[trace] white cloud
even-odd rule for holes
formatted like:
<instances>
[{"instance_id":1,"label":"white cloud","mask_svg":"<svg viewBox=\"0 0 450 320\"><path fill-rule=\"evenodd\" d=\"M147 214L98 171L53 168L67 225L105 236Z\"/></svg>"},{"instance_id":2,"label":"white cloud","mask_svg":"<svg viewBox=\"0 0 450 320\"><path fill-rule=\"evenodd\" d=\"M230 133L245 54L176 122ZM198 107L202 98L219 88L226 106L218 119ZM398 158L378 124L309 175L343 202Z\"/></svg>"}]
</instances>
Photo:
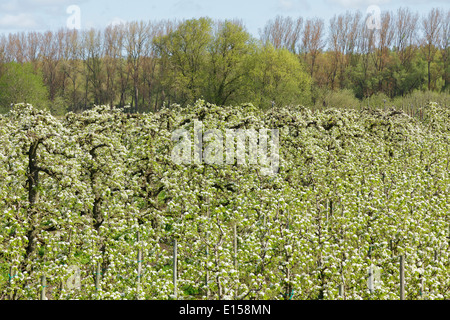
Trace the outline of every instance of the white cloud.
<instances>
[{"instance_id":1,"label":"white cloud","mask_svg":"<svg viewBox=\"0 0 450 320\"><path fill-rule=\"evenodd\" d=\"M11 12L20 10L19 0L12 0L10 1L4 2L0 4L0 11L3 12Z\"/></svg>"},{"instance_id":2,"label":"white cloud","mask_svg":"<svg viewBox=\"0 0 450 320\"><path fill-rule=\"evenodd\" d=\"M0 14L12 14L16 15L23 14L30 14L42 16L47 15L54 17L63 17L66 13L66 8L72 5L79 5L88 0L0 0L3 3L0 3Z\"/></svg>"},{"instance_id":3,"label":"white cloud","mask_svg":"<svg viewBox=\"0 0 450 320\"><path fill-rule=\"evenodd\" d=\"M405 5L410 4L435 4L444 3L448 4L448 0L417 0L399 1L401 0L397 1L400 2L404 4Z\"/></svg>"},{"instance_id":4,"label":"white cloud","mask_svg":"<svg viewBox=\"0 0 450 320\"><path fill-rule=\"evenodd\" d=\"M328 4L337 5L343 8L348 9L364 9L372 5L376 5L381 7L383 9L382 5L397 6L403 6L426 5L438 5L442 3L448 3L448 0L325 0Z\"/></svg>"},{"instance_id":5,"label":"white cloud","mask_svg":"<svg viewBox=\"0 0 450 320\"><path fill-rule=\"evenodd\" d=\"M294 6L294 4L292 0L279 0L279 4L282 9L292 9Z\"/></svg>"},{"instance_id":6,"label":"white cloud","mask_svg":"<svg viewBox=\"0 0 450 320\"><path fill-rule=\"evenodd\" d=\"M306 9L309 10L310 6L307 0L278 0L278 10L285 11L302 10Z\"/></svg>"},{"instance_id":7,"label":"white cloud","mask_svg":"<svg viewBox=\"0 0 450 320\"><path fill-rule=\"evenodd\" d=\"M122 24L126 24L126 20L122 19L118 17L116 17L112 19L108 24L109 25L114 26Z\"/></svg>"},{"instance_id":8,"label":"white cloud","mask_svg":"<svg viewBox=\"0 0 450 320\"><path fill-rule=\"evenodd\" d=\"M0 26L4 29L44 29L56 21L62 26L65 25L66 18L68 17L66 10L70 5L76 4L80 4L89 0L0 0Z\"/></svg>"},{"instance_id":9,"label":"white cloud","mask_svg":"<svg viewBox=\"0 0 450 320\"><path fill-rule=\"evenodd\" d=\"M72 4L73 0L26 0L29 2L33 4L45 6L46 5L67 5Z\"/></svg>"},{"instance_id":10,"label":"white cloud","mask_svg":"<svg viewBox=\"0 0 450 320\"><path fill-rule=\"evenodd\" d=\"M8 14L1 16L0 17L0 25L2 28L9 29L33 28L38 26L38 24L33 16L33 15L26 13L22 13L17 15Z\"/></svg>"},{"instance_id":11,"label":"white cloud","mask_svg":"<svg viewBox=\"0 0 450 320\"><path fill-rule=\"evenodd\" d=\"M328 0L329 3L333 3L341 6L347 8L360 8L365 6L376 5L380 5L389 3L393 0Z\"/></svg>"},{"instance_id":12,"label":"white cloud","mask_svg":"<svg viewBox=\"0 0 450 320\"><path fill-rule=\"evenodd\" d=\"M202 10L202 8L196 1L190 0L181 0L174 4L175 9L179 12L187 12L198 11Z\"/></svg>"}]
</instances>

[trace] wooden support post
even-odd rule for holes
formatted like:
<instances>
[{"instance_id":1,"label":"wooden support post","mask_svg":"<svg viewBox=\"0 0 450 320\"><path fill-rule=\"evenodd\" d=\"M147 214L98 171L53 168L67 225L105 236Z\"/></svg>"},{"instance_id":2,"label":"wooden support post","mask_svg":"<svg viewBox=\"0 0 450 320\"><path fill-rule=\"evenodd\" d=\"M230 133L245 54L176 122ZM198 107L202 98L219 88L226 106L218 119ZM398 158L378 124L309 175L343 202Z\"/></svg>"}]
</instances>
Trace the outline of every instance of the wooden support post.
<instances>
[{"instance_id":1,"label":"wooden support post","mask_svg":"<svg viewBox=\"0 0 450 320\"><path fill-rule=\"evenodd\" d=\"M209 281L209 271L207 268L206 272L206 276L205 280L206 284L206 298L208 301L210 296ZM208 224L210 220L210 200L208 196L207 198L207 220ZM206 241L206 256L208 262L209 256L209 252L208 241L208 231L206 231L206 237L205 235Z\"/></svg>"},{"instance_id":2,"label":"wooden support post","mask_svg":"<svg viewBox=\"0 0 450 320\"><path fill-rule=\"evenodd\" d=\"M419 291L420 295L420 299L423 299L424 287L424 280L425 279L421 278L420 289L420 293Z\"/></svg>"},{"instance_id":3,"label":"wooden support post","mask_svg":"<svg viewBox=\"0 0 450 320\"><path fill-rule=\"evenodd\" d=\"M368 285L370 293L373 293L374 289L374 272L372 264L369 268L369 272Z\"/></svg>"},{"instance_id":4,"label":"wooden support post","mask_svg":"<svg viewBox=\"0 0 450 320\"><path fill-rule=\"evenodd\" d=\"M391 239L389 243L390 247L391 255L393 259L394 254L393 249L393 240Z\"/></svg>"},{"instance_id":5,"label":"wooden support post","mask_svg":"<svg viewBox=\"0 0 450 320\"><path fill-rule=\"evenodd\" d=\"M100 262L98 262L96 267L95 280L95 287L97 294L100 288L100 275L101 271Z\"/></svg>"},{"instance_id":6,"label":"wooden support post","mask_svg":"<svg viewBox=\"0 0 450 320\"><path fill-rule=\"evenodd\" d=\"M401 255L400 258L400 300L405 300L405 287L404 270L404 255Z\"/></svg>"},{"instance_id":7,"label":"wooden support post","mask_svg":"<svg viewBox=\"0 0 450 320\"><path fill-rule=\"evenodd\" d=\"M233 227L233 241L234 259L234 267L236 271L237 269L237 237L236 222L234 222Z\"/></svg>"},{"instance_id":8,"label":"wooden support post","mask_svg":"<svg viewBox=\"0 0 450 320\"><path fill-rule=\"evenodd\" d=\"M339 297L344 298L344 286L345 285L341 284L338 286L339 296Z\"/></svg>"},{"instance_id":9,"label":"wooden support post","mask_svg":"<svg viewBox=\"0 0 450 320\"><path fill-rule=\"evenodd\" d=\"M45 295L46 289L45 289L47 285L46 282L46 277L47 276L43 275L41 277L41 293L40 300L47 300Z\"/></svg>"},{"instance_id":10,"label":"wooden support post","mask_svg":"<svg viewBox=\"0 0 450 320\"><path fill-rule=\"evenodd\" d=\"M14 270L13 266L10 267L9 278L9 285L11 288L11 284L12 280L15 276ZM14 294L15 293L11 292L9 298L11 300L15 299L14 298Z\"/></svg>"},{"instance_id":11,"label":"wooden support post","mask_svg":"<svg viewBox=\"0 0 450 320\"><path fill-rule=\"evenodd\" d=\"M176 300L177 298L177 241L175 238L173 246L173 278L174 292L174 296Z\"/></svg>"},{"instance_id":12,"label":"wooden support post","mask_svg":"<svg viewBox=\"0 0 450 320\"><path fill-rule=\"evenodd\" d=\"M209 272L210 271L206 270L206 276L205 280L206 284L206 299L209 300L210 293L209 284ZM209 253L209 250L207 246L206 251L206 255L208 260Z\"/></svg>"},{"instance_id":13,"label":"wooden support post","mask_svg":"<svg viewBox=\"0 0 450 320\"><path fill-rule=\"evenodd\" d=\"M137 276L136 295L136 299L139 300L139 295L141 283L142 264L142 254L140 246L138 249L137 258L138 265L137 272ZM137 237L138 247L140 244L140 234L138 230L137 232Z\"/></svg>"}]
</instances>

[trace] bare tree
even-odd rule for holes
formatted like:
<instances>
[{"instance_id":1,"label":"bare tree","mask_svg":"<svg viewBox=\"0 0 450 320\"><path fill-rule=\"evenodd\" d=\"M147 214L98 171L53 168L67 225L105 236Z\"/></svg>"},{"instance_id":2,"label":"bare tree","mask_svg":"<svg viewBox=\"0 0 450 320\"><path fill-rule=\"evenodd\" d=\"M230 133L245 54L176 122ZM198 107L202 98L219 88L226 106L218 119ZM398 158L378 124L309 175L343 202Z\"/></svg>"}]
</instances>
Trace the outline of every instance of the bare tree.
<instances>
[{"instance_id":1,"label":"bare tree","mask_svg":"<svg viewBox=\"0 0 450 320\"><path fill-rule=\"evenodd\" d=\"M9 55L10 56L8 60L10 61L14 61L18 63L22 63L26 62L25 50L26 44L26 36L24 32L20 32L22 33L10 33L8 36L8 40L6 49Z\"/></svg>"},{"instance_id":2,"label":"bare tree","mask_svg":"<svg viewBox=\"0 0 450 320\"><path fill-rule=\"evenodd\" d=\"M422 44L421 49L425 56L427 62L428 80L428 89L431 90L431 64L434 60L437 51L438 51L440 40L440 34L442 26L443 12L439 9L433 8L428 14L422 18L422 27L423 33Z\"/></svg>"},{"instance_id":3,"label":"bare tree","mask_svg":"<svg viewBox=\"0 0 450 320\"><path fill-rule=\"evenodd\" d=\"M122 27L119 25L114 26L110 25L105 29L104 34L104 45L105 49L104 54L104 63L106 71L106 92L105 92L107 101L109 101L110 106L114 106L114 101L116 97L116 76L118 72L122 56L123 46L123 36Z\"/></svg>"},{"instance_id":4,"label":"bare tree","mask_svg":"<svg viewBox=\"0 0 450 320\"><path fill-rule=\"evenodd\" d=\"M82 55L85 67L85 107L87 107L89 87L91 84L94 97L94 104L98 105L103 103L104 100L102 91L104 76L102 64L103 52L103 39L102 34L99 30L91 29L84 32L83 35Z\"/></svg>"},{"instance_id":5,"label":"bare tree","mask_svg":"<svg viewBox=\"0 0 450 320\"><path fill-rule=\"evenodd\" d=\"M305 61L309 64L311 77L313 77L314 70L317 58L320 53L324 47L326 43L324 39L324 20L315 18L313 19L308 19L303 30L303 34L302 38L300 52L304 53L304 57Z\"/></svg>"},{"instance_id":6,"label":"bare tree","mask_svg":"<svg viewBox=\"0 0 450 320\"><path fill-rule=\"evenodd\" d=\"M419 18L418 12L414 14L407 8L398 8L394 21L394 37L393 42L394 46L394 50L398 53L401 64L405 67L410 63L414 55L415 51L415 47L417 43L417 26Z\"/></svg>"},{"instance_id":7,"label":"bare tree","mask_svg":"<svg viewBox=\"0 0 450 320\"><path fill-rule=\"evenodd\" d=\"M329 76L331 87L334 90L336 77L339 74L340 81L342 85L345 75L345 69L347 68L349 60L349 55L352 54L356 47L356 43L358 32L358 27L361 16L360 12L353 14L348 11L345 13L330 19L329 36L329 49L332 51L333 55L331 72Z\"/></svg>"},{"instance_id":8,"label":"bare tree","mask_svg":"<svg viewBox=\"0 0 450 320\"><path fill-rule=\"evenodd\" d=\"M118 90L119 100L119 106L121 107L125 106L125 102L127 98L127 93L129 86L130 75L128 71L127 60L126 62L127 57L125 48L125 44L126 24L120 24L115 27L117 35L117 46L121 49L117 51L118 56L117 59L117 73L118 77L116 86L116 90Z\"/></svg>"},{"instance_id":9,"label":"bare tree","mask_svg":"<svg viewBox=\"0 0 450 320\"><path fill-rule=\"evenodd\" d=\"M27 62L27 36L25 32L21 32L16 35L16 39L15 43L16 47L16 60L18 63L22 63Z\"/></svg>"},{"instance_id":10,"label":"bare tree","mask_svg":"<svg viewBox=\"0 0 450 320\"><path fill-rule=\"evenodd\" d=\"M139 95L139 81L141 62L141 57L146 47L146 44L149 40L150 31L151 24L142 21L138 22L131 22L127 23L126 27L125 40L125 46L127 54L128 69L130 74L133 81L133 91L134 109L136 113L138 111Z\"/></svg>"},{"instance_id":11,"label":"bare tree","mask_svg":"<svg viewBox=\"0 0 450 320\"><path fill-rule=\"evenodd\" d=\"M444 79L445 83L444 88L445 89L449 88L450 84L449 60L450 58L450 42L449 44L450 36L450 10L448 10L442 20L441 36L440 47L441 50L444 69Z\"/></svg>"},{"instance_id":12,"label":"bare tree","mask_svg":"<svg viewBox=\"0 0 450 320\"><path fill-rule=\"evenodd\" d=\"M41 46L39 40L39 35L38 33L33 31L34 32L29 32L27 35L27 42L26 51L25 56L26 54L26 60L32 63L34 67L35 72L39 71L38 70L38 62L40 55Z\"/></svg>"},{"instance_id":13,"label":"bare tree","mask_svg":"<svg viewBox=\"0 0 450 320\"><path fill-rule=\"evenodd\" d=\"M301 33L303 23L303 19L304 18L300 17L294 20L290 17L277 16L275 20L271 20L267 23L262 32L260 31L261 40L265 43L269 42L273 44L276 49L284 48L294 53L296 53L300 41Z\"/></svg>"},{"instance_id":14,"label":"bare tree","mask_svg":"<svg viewBox=\"0 0 450 320\"><path fill-rule=\"evenodd\" d=\"M58 90L58 85L59 71L58 67L61 60L61 53L62 49L60 45L62 41L59 41L59 37L63 36L63 33L54 34L50 31L40 35L41 51L41 59L44 82L49 90L49 96L51 101L54 101Z\"/></svg>"},{"instance_id":15,"label":"bare tree","mask_svg":"<svg viewBox=\"0 0 450 320\"><path fill-rule=\"evenodd\" d=\"M364 20L360 22L360 25L357 40L357 48L360 55L360 63L362 72L362 76L357 79L356 85L361 88L361 97L366 97L371 95L371 91L368 85L368 80L371 75L371 57L374 53L376 46L376 30L368 27L366 23L368 16Z\"/></svg>"},{"instance_id":16,"label":"bare tree","mask_svg":"<svg viewBox=\"0 0 450 320\"><path fill-rule=\"evenodd\" d=\"M81 73L80 69L81 61L81 43L80 36L78 30L74 29L75 30L67 30L64 36L63 53L63 57L62 61L61 70L64 75L65 82L68 82L70 86L71 87L64 90L66 91L71 90L70 94L71 96L71 110L74 111L78 110L79 98L77 94L80 83L78 80ZM66 84L64 83L64 87L66 88Z\"/></svg>"},{"instance_id":17,"label":"bare tree","mask_svg":"<svg viewBox=\"0 0 450 320\"><path fill-rule=\"evenodd\" d=\"M3 66L6 61L6 47L7 41L5 36L3 35L1 36L0 37L0 78L3 74Z\"/></svg>"},{"instance_id":18,"label":"bare tree","mask_svg":"<svg viewBox=\"0 0 450 320\"><path fill-rule=\"evenodd\" d=\"M8 63L14 61L14 48L11 44L10 37L10 35L7 36L3 35L3 45L4 51L3 58L5 63Z\"/></svg>"},{"instance_id":19,"label":"bare tree","mask_svg":"<svg viewBox=\"0 0 450 320\"><path fill-rule=\"evenodd\" d=\"M164 24L161 22L156 23L149 23L148 34L148 39L145 43L143 52L141 74L141 83L142 89L143 105L148 104L148 110L152 110L152 105L155 112L157 109L157 97L153 98L153 93L155 93L157 61L156 49L153 45L153 39L161 33Z\"/></svg>"},{"instance_id":20,"label":"bare tree","mask_svg":"<svg viewBox=\"0 0 450 320\"><path fill-rule=\"evenodd\" d=\"M353 60L355 51L357 50L357 40L359 33L359 27L362 16L361 12L357 10L354 14L346 13L346 17L347 33L343 38L345 39L341 40L344 56L343 55L344 60L342 65L340 74L341 76L340 82L342 88L345 81L343 80L348 79L347 75L347 71L352 60Z\"/></svg>"},{"instance_id":21,"label":"bare tree","mask_svg":"<svg viewBox=\"0 0 450 320\"><path fill-rule=\"evenodd\" d=\"M376 35L374 39L373 38L374 51L372 55L372 59L374 63L376 72L380 75L385 68L389 59L390 51L394 38L394 27L392 22L393 20L393 13L386 11L381 13L380 30L374 30ZM384 82L382 78L378 76L378 90L382 91Z\"/></svg>"}]
</instances>

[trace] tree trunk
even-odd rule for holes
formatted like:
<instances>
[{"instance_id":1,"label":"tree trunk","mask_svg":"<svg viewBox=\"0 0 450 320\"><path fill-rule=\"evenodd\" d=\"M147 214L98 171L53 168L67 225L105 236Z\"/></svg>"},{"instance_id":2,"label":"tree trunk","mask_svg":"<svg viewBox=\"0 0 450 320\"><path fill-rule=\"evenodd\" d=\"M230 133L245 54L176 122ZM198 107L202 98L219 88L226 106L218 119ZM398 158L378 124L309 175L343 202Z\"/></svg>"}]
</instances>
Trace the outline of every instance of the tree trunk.
<instances>
[{"instance_id":1,"label":"tree trunk","mask_svg":"<svg viewBox=\"0 0 450 320\"><path fill-rule=\"evenodd\" d=\"M135 84L134 89L134 105L135 113L139 112L138 111L138 91L137 84Z\"/></svg>"},{"instance_id":2,"label":"tree trunk","mask_svg":"<svg viewBox=\"0 0 450 320\"><path fill-rule=\"evenodd\" d=\"M431 71L430 69L431 65L431 61L428 61L428 90L431 90Z\"/></svg>"}]
</instances>

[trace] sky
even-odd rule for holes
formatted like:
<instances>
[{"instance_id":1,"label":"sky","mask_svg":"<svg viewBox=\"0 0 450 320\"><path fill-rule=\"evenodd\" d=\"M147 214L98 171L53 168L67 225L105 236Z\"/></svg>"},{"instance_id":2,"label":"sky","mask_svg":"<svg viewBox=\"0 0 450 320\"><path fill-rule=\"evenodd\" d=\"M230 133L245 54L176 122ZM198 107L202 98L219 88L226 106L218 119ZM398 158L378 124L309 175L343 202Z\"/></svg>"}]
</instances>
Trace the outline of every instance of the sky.
<instances>
[{"instance_id":1,"label":"sky","mask_svg":"<svg viewBox=\"0 0 450 320\"><path fill-rule=\"evenodd\" d=\"M400 7L408 7L413 11L423 15L435 7L450 9L450 0L149 0L145 1L139 0L0 0L0 34L24 31L39 31L56 30L69 26L81 29L104 28L108 25L127 21L140 20L146 21L150 20L183 19L197 18L207 16L213 19L241 19L250 33L257 37L267 21L274 19L277 15L308 18L317 17L327 21L336 14L359 10L365 14L370 5L377 5L381 10L395 11Z\"/></svg>"}]
</instances>

